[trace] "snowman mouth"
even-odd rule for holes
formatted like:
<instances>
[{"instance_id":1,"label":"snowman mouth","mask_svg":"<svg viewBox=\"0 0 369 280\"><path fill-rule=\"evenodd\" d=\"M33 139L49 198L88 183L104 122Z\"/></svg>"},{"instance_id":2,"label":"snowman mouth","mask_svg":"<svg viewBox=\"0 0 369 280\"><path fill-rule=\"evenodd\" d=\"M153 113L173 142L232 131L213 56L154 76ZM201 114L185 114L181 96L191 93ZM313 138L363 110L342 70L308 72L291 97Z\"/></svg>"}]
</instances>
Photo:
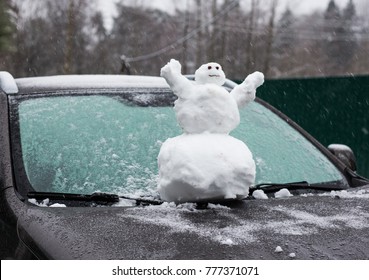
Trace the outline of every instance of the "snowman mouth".
<instances>
[{"instance_id":1,"label":"snowman mouth","mask_svg":"<svg viewBox=\"0 0 369 280\"><path fill-rule=\"evenodd\" d=\"M209 77L219 77L219 75L209 75Z\"/></svg>"}]
</instances>

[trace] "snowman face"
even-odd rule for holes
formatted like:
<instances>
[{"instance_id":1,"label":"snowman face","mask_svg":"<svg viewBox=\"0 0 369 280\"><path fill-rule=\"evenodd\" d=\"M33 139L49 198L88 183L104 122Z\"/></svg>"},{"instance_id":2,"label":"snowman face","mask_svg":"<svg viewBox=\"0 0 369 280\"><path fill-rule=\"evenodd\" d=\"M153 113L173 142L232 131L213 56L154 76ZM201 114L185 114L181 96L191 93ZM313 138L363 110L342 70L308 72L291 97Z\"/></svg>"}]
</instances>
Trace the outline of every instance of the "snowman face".
<instances>
[{"instance_id":1,"label":"snowman face","mask_svg":"<svg viewBox=\"0 0 369 280\"><path fill-rule=\"evenodd\" d=\"M196 70L195 75L195 81L200 84L205 84L209 83L214 84L221 86L225 83L225 74L219 64L211 62L212 63L203 64L200 68Z\"/></svg>"}]
</instances>

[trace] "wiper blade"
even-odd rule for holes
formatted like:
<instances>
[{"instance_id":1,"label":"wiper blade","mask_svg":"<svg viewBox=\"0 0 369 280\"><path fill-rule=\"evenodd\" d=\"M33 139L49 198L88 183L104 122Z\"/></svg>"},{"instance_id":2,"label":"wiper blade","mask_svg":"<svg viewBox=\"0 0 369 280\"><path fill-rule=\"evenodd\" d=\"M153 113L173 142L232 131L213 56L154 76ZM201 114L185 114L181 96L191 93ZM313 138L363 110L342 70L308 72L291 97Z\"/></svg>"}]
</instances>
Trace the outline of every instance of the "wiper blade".
<instances>
[{"instance_id":1,"label":"wiper blade","mask_svg":"<svg viewBox=\"0 0 369 280\"><path fill-rule=\"evenodd\" d=\"M119 202L119 196L115 194L104 193L102 192L97 192L90 194L81 194L65 193L43 192L30 192L27 194L28 198L41 199L45 199L47 198L51 200L63 200L74 201L97 202L102 202L106 203L113 202L111 203L118 202Z\"/></svg>"},{"instance_id":2,"label":"wiper blade","mask_svg":"<svg viewBox=\"0 0 369 280\"><path fill-rule=\"evenodd\" d=\"M156 205L160 205L164 203L164 201L160 200L152 199L142 198L132 197L120 195L119 198L130 200L135 200L137 205L145 204Z\"/></svg>"},{"instance_id":3,"label":"wiper blade","mask_svg":"<svg viewBox=\"0 0 369 280\"><path fill-rule=\"evenodd\" d=\"M67 201L81 201L85 202L108 203L114 203L119 202L120 199L126 199L135 201L137 205L146 204L157 205L161 205L164 201L160 200L143 198L132 197L120 195L101 192L97 192L90 194L81 194L67 193L45 192L30 192L26 195L31 199L45 199Z\"/></svg>"},{"instance_id":4,"label":"wiper blade","mask_svg":"<svg viewBox=\"0 0 369 280\"><path fill-rule=\"evenodd\" d=\"M342 190L342 187L332 184L327 187L327 184L310 184L306 181L299 181L301 182L283 183L264 183L258 184L252 187L250 187L249 191L249 195L252 195L253 192L257 190L263 190L265 194L266 193L273 193L285 188L289 190L300 190L305 189L316 190L327 191L338 190Z\"/></svg>"}]
</instances>

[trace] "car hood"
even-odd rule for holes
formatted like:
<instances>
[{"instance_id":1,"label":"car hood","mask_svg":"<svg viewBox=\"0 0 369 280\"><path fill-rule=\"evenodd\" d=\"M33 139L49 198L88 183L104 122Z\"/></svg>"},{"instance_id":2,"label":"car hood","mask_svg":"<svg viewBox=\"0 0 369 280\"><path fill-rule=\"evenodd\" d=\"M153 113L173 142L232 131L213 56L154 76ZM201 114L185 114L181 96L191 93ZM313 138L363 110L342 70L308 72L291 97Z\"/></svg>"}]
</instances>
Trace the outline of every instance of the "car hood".
<instances>
[{"instance_id":1,"label":"car hood","mask_svg":"<svg viewBox=\"0 0 369 280\"><path fill-rule=\"evenodd\" d=\"M40 258L63 259L291 259L369 259L369 191L367 187L350 191L334 192L322 195L295 196L286 198L261 200L248 200L224 206L211 204L205 209L200 210L190 203L178 205L168 203L158 206L132 207L73 207L61 208L41 207L30 205L18 222L18 232L24 243ZM281 250L275 250L279 246Z\"/></svg>"}]
</instances>

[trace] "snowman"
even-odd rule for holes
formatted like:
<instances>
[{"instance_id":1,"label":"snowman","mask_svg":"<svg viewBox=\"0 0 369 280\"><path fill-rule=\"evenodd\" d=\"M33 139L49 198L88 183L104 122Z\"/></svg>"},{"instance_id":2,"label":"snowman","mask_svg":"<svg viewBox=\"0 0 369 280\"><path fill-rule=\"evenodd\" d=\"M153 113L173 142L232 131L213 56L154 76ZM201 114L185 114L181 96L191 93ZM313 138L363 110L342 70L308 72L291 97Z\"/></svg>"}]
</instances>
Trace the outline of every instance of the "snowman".
<instances>
[{"instance_id":1,"label":"snowman","mask_svg":"<svg viewBox=\"0 0 369 280\"><path fill-rule=\"evenodd\" d=\"M255 164L252 154L245 143L229 135L232 130L237 127L240 121L239 109L255 99L256 88L263 84L264 80L263 74L258 72L248 75L244 81L229 92L221 86L225 83L225 75L220 65L213 62L202 65L195 73L195 81L191 81L181 74L181 64L173 59L161 69L161 75L167 82L173 91L178 97L174 105L177 121L183 130L183 134L166 140L162 145L158 157L159 174L158 185L158 190L161 198L166 201L172 201L177 203L188 202L211 201L227 199L242 199L248 195L249 188L255 181Z\"/></svg>"}]
</instances>

